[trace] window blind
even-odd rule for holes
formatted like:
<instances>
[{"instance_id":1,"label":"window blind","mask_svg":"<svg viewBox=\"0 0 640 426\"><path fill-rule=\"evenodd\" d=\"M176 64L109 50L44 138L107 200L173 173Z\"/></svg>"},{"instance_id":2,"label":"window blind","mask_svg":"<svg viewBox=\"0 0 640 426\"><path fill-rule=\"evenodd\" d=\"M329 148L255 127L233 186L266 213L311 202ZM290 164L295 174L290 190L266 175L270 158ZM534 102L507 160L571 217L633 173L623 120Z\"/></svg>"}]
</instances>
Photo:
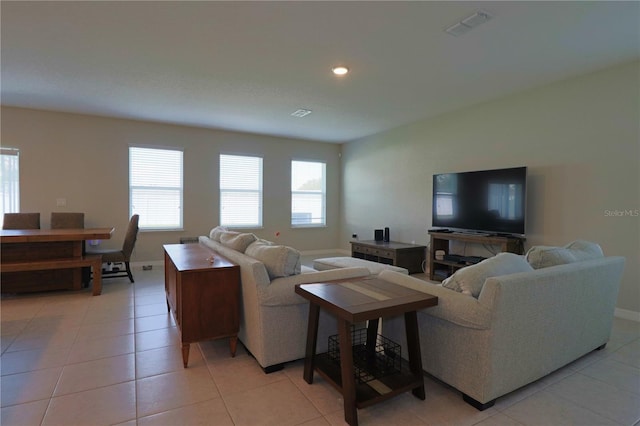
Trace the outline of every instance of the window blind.
<instances>
[{"instance_id":1,"label":"window blind","mask_svg":"<svg viewBox=\"0 0 640 426\"><path fill-rule=\"evenodd\" d=\"M220 225L234 227L262 227L263 186L263 161L261 157L220 154Z\"/></svg>"},{"instance_id":2,"label":"window blind","mask_svg":"<svg viewBox=\"0 0 640 426\"><path fill-rule=\"evenodd\" d=\"M19 212L20 205L19 176L19 150L11 148L3 148L0 148L0 201L1 205L0 226L1 228L3 221L4 213L15 213Z\"/></svg>"},{"instance_id":3,"label":"window blind","mask_svg":"<svg viewBox=\"0 0 640 426\"><path fill-rule=\"evenodd\" d=\"M183 228L183 212L182 208L183 194L183 151L178 149L166 149L131 146L129 150L130 215L140 214L139 225L140 229L172 230Z\"/></svg>"},{"instance_id":4,"label":"window blind","mask_svg":"<svg viewBox=\"0 0 640 426\"><path fill-rule=\"evenodd\" d=\"M295 227L314 226L322 226L326 225L326 164L321 162L299 161L294 160L291 164L291 203L292 207L291 216L291 225Z\"/></svg>"}]
</instances>

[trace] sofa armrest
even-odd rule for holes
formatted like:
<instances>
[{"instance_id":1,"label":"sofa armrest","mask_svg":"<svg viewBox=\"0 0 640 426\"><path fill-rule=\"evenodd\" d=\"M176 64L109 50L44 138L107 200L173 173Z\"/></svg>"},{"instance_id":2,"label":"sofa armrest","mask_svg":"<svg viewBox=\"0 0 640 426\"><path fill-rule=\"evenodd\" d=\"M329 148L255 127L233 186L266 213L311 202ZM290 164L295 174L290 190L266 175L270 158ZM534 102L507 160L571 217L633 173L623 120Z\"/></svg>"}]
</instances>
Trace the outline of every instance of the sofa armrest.
<instances>
[{"instance_id":1,"label":"sofa armrest","mask_svg":"<svg viewBox=\"0 0 640 426\"><path fill-rule=\"evenodd\" d=\"M293 305L307 303L308 301L295 293L294 288L297 284L315 283L367 276L370 272L365 268L354 268L342 268L330 270L312 272L283 277L272 280L269 285L259 287L259 304L265 306L278 306Z\"/></svg>"},{"instance_id":2,"label":"sofa armrest","mask_svg":"<svg viewBox=\"0 0 640 426\"><path fill-rule=\"evenodd\" d=\"M421 311L422 314L432 316L465 327L479 329L486 329L490 328L492 315L490 310L473 297L406 275L391 271L384 271L379 276L381 279L438 297L438 305Z\"/></svg>"}]
</instances>

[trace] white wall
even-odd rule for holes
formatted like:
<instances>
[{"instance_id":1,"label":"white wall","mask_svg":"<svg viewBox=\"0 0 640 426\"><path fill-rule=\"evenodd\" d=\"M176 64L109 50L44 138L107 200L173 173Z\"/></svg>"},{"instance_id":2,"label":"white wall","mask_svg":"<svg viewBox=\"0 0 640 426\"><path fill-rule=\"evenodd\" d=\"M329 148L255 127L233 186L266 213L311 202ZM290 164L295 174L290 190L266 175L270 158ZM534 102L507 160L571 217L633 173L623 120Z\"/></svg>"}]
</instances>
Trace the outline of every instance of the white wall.
<instances>
[{"instance_id":1,"label":"white wall","mask_svg":"<svg viewBox=\"0 0 640 426\"><path fill-rule=\"evenodd\" d=\"M141 232L132 258L134 262L163 260L162 244L179 242L179 237L204 235L219 222L218 161L220 152L257 155L264 157L264 229L250 230L261 237L304 250L335 248L339 229L340 189L341 183L339 145L145 122L3 107L1 119L2 146L20 148L21 212L41 212L41 226L47 229L51 211L84 211L86 226L114 226L116 230L112 240L103 242L103 247L121 247L129 217L128 194L128 144L148 144L160 146L184 147L184 232ZM327 228L292 229L290 225L290 163L291 159L308 159L327 162ZM67 207L56 207L56 198L67 198Z\"/></svg>"},{"instance_id":2,"label":"white wall","mask_svg":"<svg viewBox=\"0 0 640 426\"><path fill-rule=\"evenodd\" d=\"M606 255L622 255L627 260L617 308L640 312L640 282L638 265L640 258L640 218L636 216L609 216L606 211L637 211L640 207L639 127L640 119L640 62L634 62L429 119L343 145L343 209L341 247L347 248L351 233L358 233L361 239L373 239L373 229L390 226L392 240L427 244L431 221L432 177L434 173L522 166L529 166L526 249L533 245L563 245L577 238L600 242Z\"/></svg>"},{"instance_id":3,"label":"white wall","mask_svg":"<svg viewBox=\"0 0 640 426\"><path fill-rule=\"evenodd\" d=\"M1 126L2 145L21 149L21 210L42 212L42 227L48 227L50 211L84 211L87 226L116 226L116 234L105 246L120 246L128 219L127 147L130 143L185 147L185 231L140 233L133 261L153 261L162 259L162 244L177 242L181 236L202 235L218 222L217 159L220 151L263 155L265 172L264 229L254 231L260 236L304 250L349 249L349 237L354 231L363 239L373 239L373 229L389 226L393 240L427 244L431 219L431 181L433 173L528 165L529 180L527 248L534 244L564 244L578 237L599 242L607 255L621 255L628 258L617 307L640 313L640 281L638 267L640 256L640 218L607 216L606 211L640 209L639 133L640 101L640 62L635 62L426 120L340 146L264 136L98 117L2 107ZM314 159L327 162L328 227L318 229L291 229L289 225L289 163L292 158ZM56 198L67 198L67 208L56 208Z\"/></svg>"}]
</instances>

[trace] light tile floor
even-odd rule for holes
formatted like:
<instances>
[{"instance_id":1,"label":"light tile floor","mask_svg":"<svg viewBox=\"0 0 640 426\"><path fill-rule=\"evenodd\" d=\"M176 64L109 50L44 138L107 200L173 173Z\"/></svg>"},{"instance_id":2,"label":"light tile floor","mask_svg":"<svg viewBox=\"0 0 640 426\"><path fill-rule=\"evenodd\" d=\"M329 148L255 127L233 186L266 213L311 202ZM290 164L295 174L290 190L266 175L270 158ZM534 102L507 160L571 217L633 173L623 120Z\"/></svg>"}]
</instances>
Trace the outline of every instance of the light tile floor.
<instances>
[{"instance_id":1,"label":"light tile floor","mask_svg":"<svg viewBox=\"0 0 640 426\"><path fill-rule=\"evenodd\" d=\"M227 340L209 341L192 346L188 369L182 367L179 333L167 311L164 296L162 268L157 266L151 271L135 270L136 283L131 285L126 278L105 280L103 294L93 298L89 289L78 292L57 292L3 297L1 301L1 425L304 425L344 425L341 398L333 388L316 375L312 386L302 380L303 363L298 361L287 364L284 370L266 376L256 362L239 344L236 358L229 357ZM638 425L640 418L640 324L616 318L611 339L605 350L593 352L545 378L499 399L493 408L479 412L463 402L458 392L426 376L427 399L423 402L405 394L384 403L359 411L360 425Z\"/></svg>"}]
</instances>

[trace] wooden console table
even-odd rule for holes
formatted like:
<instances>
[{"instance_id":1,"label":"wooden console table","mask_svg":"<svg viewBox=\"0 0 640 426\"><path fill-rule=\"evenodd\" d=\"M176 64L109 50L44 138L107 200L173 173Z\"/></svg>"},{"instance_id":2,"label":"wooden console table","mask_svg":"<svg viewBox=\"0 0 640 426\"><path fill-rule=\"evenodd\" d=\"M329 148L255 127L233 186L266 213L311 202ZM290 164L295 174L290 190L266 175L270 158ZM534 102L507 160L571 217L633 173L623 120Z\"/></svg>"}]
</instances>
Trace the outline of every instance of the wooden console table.
<instances>
[{"instance_id":1,"label":"wooden console table","mask_svg":"<svg viewBox=\"0 0 640 426\"><path fill-rule=\"evenodd\" d=\"M352 257L368 260L380 263L392 265L404 268L408 270L410 274L423 272L422 265L426 258L425 253L426 246L420 245L410 244L395 242L387 242L371 240L365 241L352 241Z\"/></svg>"},{"instance_id":2,"label":"wooden console table","mask_svg":"<svg viewBox=\"0 0 640 426\"><path fill-rule=\"evenodd\" d=\"M93 271L93 296L101 294L102 285L101 264L101 255L82 255L82 240L101 240L110 239L114 228L89 228L85 229L42 229L20 230L1 230L0 235L0 262L2 285L2 292L11 293L68 289L79 290L82 286L82 278L81 273L82 267L91 266Z\"/></svg>"},{"instance_id":3,"label":"wooden console table","mask_svg":"<svg viewBox=\"0 0 640 426\"><path fill-rule=\"evenodd\" d=\"M358 425L357 408L364 408L410 390L418 398L424 400L425 394L416 310L438 305L438 298L434 296L376 278L369 277L339 282L296 285L295 292L310 301L304 372L304 380L312 385L314 369L343 394L345 421L352 426ZM396 372L389 372L372 380L362 383L354 378L352 324L368 321L365 348L375 359L379 318L404 314L407 342L408 362L400 357L399 368ZM321 307L338 318L339 364L327 353L316 355L319 315Z\"/></svg>"},{"instance_id":4,"label":"wooden console table","mask_svg":"<svg viewBox=\"0 0 640 426\"><path fill-rule=\"evenodd\" d=\"M168 311L172 311L181 334L183 365L187 367L191 343L208 339L229 338L231 356L235 356L239 326L240 268L215 252L200 244L173 244L164 246L165 286Z\"/></svg>"}]
</instances>

